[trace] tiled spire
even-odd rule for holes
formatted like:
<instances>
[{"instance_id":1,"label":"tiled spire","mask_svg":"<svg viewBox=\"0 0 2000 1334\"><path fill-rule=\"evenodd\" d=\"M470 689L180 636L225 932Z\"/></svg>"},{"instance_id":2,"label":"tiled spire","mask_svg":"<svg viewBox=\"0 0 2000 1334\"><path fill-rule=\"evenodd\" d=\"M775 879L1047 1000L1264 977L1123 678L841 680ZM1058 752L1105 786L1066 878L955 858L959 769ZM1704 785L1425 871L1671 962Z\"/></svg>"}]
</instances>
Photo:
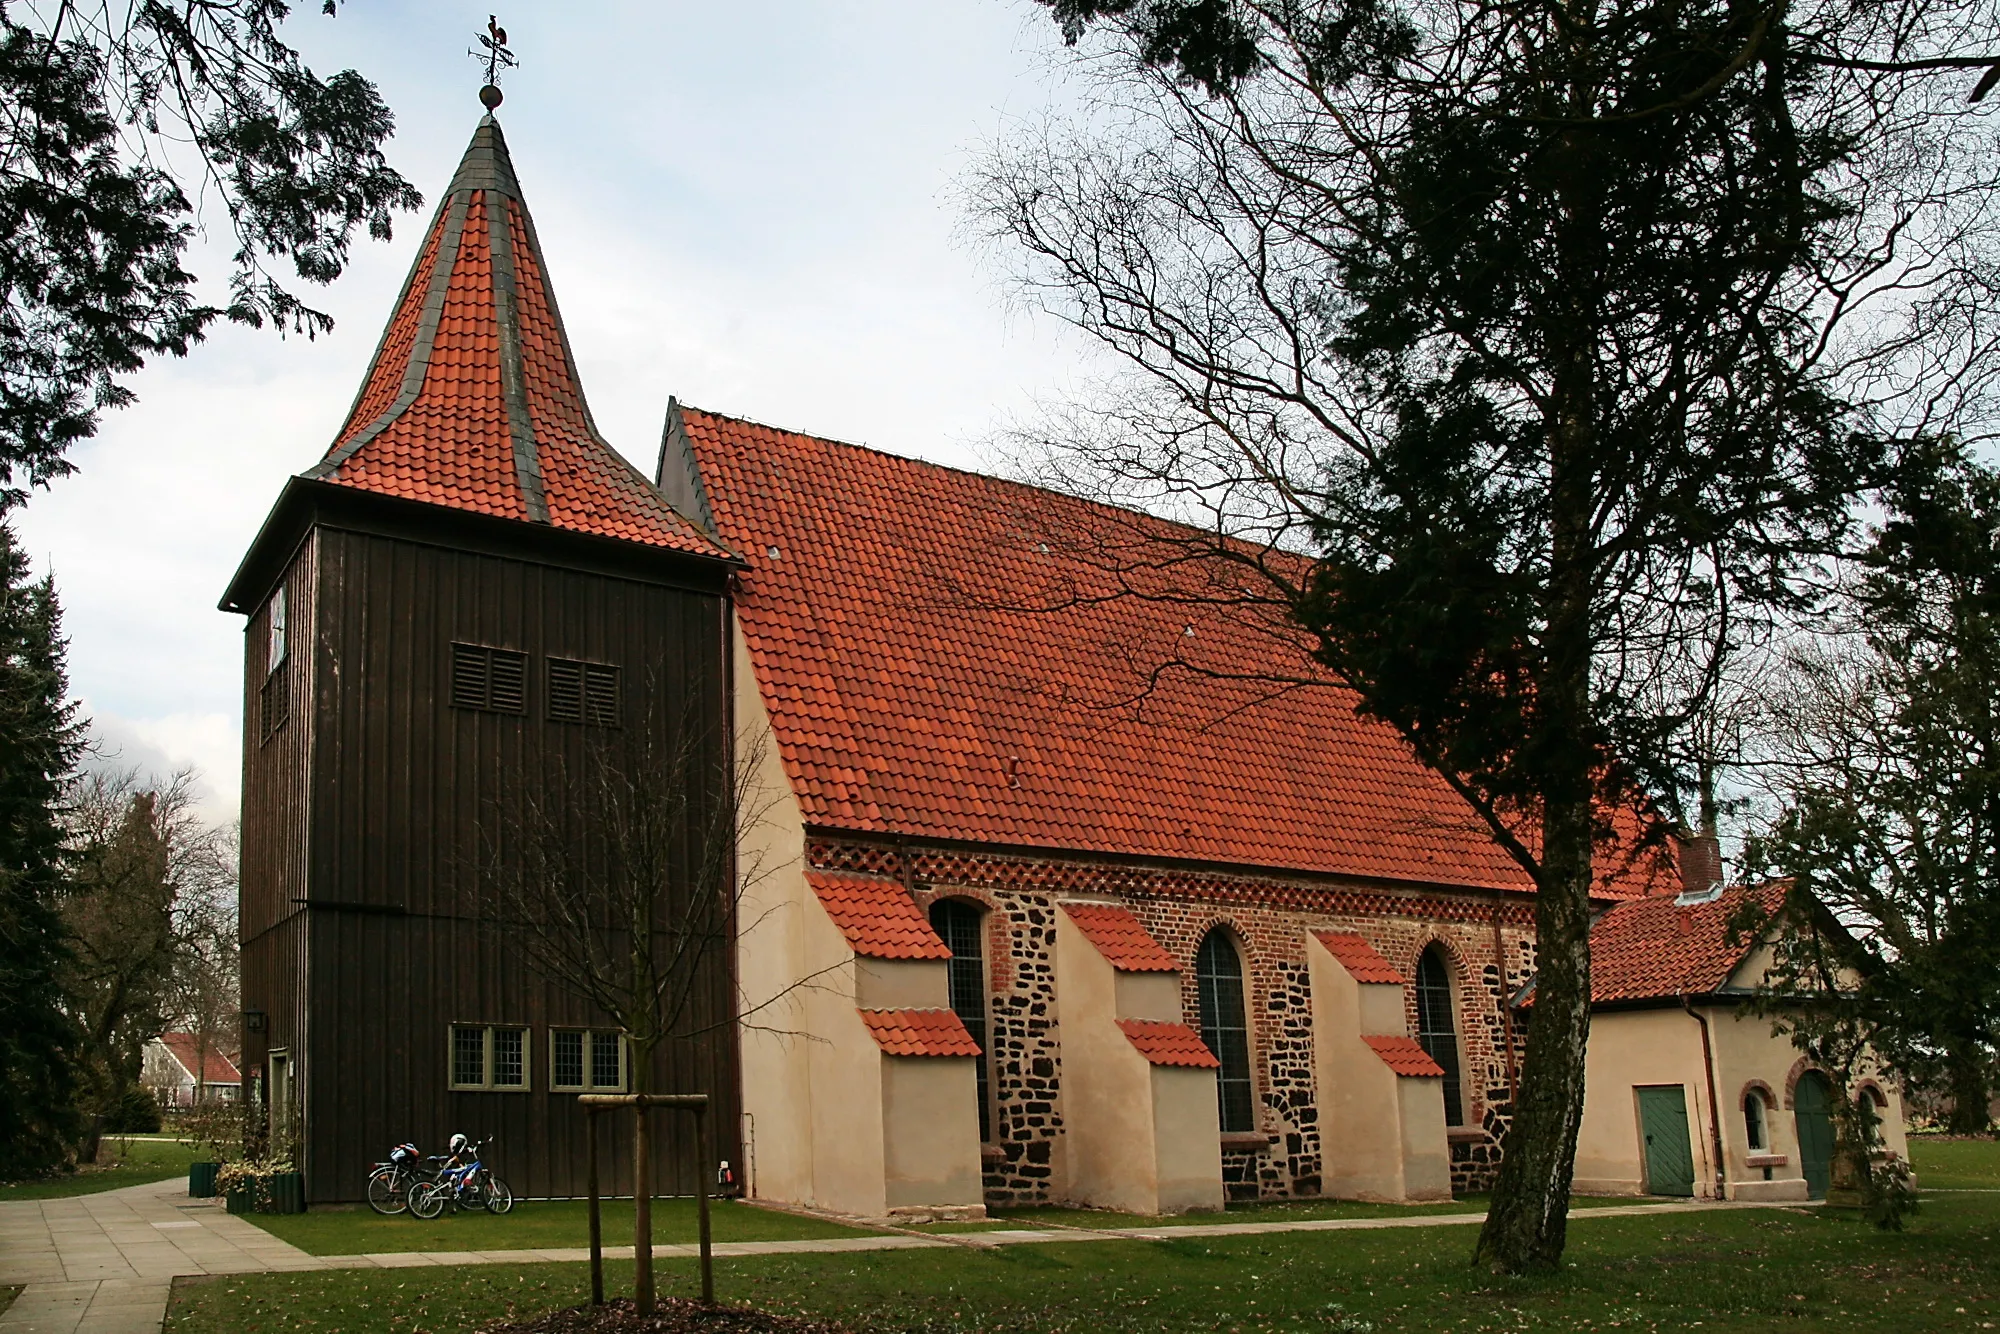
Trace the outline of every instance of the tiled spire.
<instances>
[{"instance_id":1,"label":"tiled spire","mask_svg":"<svg viewBox=\"0 0 2000 1334\"><path fill-rule=\"evenodd\" d=\"M499 124L491 114L483 116L427 234L348 418L329 452L307 477L459 509L670 548L725 554L602 439L591 418L535 233Z\"/></svg>"}]
</instances>

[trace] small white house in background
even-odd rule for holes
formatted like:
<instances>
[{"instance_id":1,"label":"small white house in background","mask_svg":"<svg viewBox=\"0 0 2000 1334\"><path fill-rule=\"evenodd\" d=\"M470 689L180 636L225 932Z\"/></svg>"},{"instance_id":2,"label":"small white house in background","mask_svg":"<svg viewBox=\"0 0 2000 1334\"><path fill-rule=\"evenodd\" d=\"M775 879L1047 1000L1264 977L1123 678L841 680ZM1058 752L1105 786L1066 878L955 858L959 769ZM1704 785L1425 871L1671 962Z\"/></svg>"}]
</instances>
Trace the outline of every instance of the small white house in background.
<instances>
[{"instance_id":1,"label":"small white house in background","mask_svg":"<svg viewBox=\"0 0 2000 1334\"><path fill-rule=\"evenodd\" d=\"M241 1076L235 1064L211 1043L204 1046L194 1034L168 1032L148 1041L144 1053L140 1084L167 1106L191 1107L199 1097L208 1101L234 1101L241 1095Z\"/></svg>"}]
</instances>

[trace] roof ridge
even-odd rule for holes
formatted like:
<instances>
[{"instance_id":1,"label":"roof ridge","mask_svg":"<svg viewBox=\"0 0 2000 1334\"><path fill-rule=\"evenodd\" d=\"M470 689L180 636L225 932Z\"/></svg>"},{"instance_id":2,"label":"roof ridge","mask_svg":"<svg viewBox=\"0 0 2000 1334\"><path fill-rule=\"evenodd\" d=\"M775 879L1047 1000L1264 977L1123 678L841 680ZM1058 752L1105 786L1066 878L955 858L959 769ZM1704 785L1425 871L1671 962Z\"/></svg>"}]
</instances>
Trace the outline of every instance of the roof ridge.
<instances>
[{"instance_id":1,"label":"roof ridge","mask_svg":"<svg viewBox=\"0 0 2000 1334\"><path fill-rule=\"evenodd\" d=\"M1033 482L896 452L876 446L776 425L753 418L707 409L691 403L676 400L681 411L692 411L708 417L856 451L901 464L915 465L1015 490L1053 496L1120 515L1127 515L1174 527L1201 531L1193 525L1134 507L1080 495Z\"/></svg>"}]
</instances>

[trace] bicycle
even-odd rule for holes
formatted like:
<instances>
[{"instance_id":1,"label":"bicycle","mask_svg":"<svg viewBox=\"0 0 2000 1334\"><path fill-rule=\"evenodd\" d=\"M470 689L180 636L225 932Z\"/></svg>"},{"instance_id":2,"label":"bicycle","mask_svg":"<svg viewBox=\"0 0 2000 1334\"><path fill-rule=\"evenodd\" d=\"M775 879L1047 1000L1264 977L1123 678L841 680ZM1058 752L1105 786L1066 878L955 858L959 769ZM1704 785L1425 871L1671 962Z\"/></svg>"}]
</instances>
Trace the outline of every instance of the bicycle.
<instances>
[{"instance_id":1,"label":"bicycle","mask_svg":"<svg viewBox=\"0 0 2000 1334\"><path fill-rule=\"evenodd\" d=\"M370 1207L379 1214L391 1216L407 1210L410 1193L416 1185L435 1181L447 1165L448 1159L440 1154L420 1158L416 1145L406 1143L392 1150L388 1160L371 1165L366 1194Z\"/></svg>"},{"instance_id":2,"label":"bicycle","mask_svg":"<svg viewBox=\"0 0 2000 1334\"><path fill-rule=\"evenodd\" d=\"M515 1204L511 1189L486 1166L480 1157L484 1142L473 1142L466 1150L472 1160L446 1169L433 1181L416 1183L409 1192L409 1208L413 1216L429 1220L441 1215L447 1202L457 1209L483 1209L497 1216L509 1212Z\"/></svg>"}]
</instances>

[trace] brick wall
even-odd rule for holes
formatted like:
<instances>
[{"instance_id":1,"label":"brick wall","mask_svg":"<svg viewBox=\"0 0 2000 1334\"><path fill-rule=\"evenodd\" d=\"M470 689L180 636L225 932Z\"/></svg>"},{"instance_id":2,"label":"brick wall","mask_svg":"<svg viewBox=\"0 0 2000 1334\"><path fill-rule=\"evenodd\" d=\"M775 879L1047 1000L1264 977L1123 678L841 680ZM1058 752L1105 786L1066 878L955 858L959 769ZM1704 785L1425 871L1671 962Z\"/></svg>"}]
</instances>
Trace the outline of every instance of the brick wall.
<instances>
[{"instance_id":1,"label":"brick wall","mask_svg":"<svg viewBox=\"0 0 2000 1334\"><path fill-rule=\"evenodd\" d=\"M1320 1123L1315 1095L1305 941L1309 929L1358 932L1408 978L1421 951L1437 941L1451 961L1455 986L1466 1126L1452 1134L1452 1186L1462 1192L1489 1187L1511 1106L1512 1078L1525 1034L1512 1031L1501 1001L1526 980L1533 958L1531 906L1516 896L1441 891L1421 894L1246 875L1170 871L1127 865L815 840L808 855L815 868L867 870L903 877L924 904L939 896L966 897L986 905L994 1127L999 1153L988 1156L985 1185L989 1204L1035 1203L1050 1199L1053 1148L1061 1136L1060 1055L1052 954L1058 898L1081 894L1117 896L1182 964L1186 1019L1199 1024L1192 963L1203 937L1218 926L1233 933L1246 964L1259 1129L1275 1140L1266 1149L1226 1151L1223 1176L1232 1199L1314 1197L1320 1191L1322 1134L1339 1132Z\"/></svg>"}]
</instances>

